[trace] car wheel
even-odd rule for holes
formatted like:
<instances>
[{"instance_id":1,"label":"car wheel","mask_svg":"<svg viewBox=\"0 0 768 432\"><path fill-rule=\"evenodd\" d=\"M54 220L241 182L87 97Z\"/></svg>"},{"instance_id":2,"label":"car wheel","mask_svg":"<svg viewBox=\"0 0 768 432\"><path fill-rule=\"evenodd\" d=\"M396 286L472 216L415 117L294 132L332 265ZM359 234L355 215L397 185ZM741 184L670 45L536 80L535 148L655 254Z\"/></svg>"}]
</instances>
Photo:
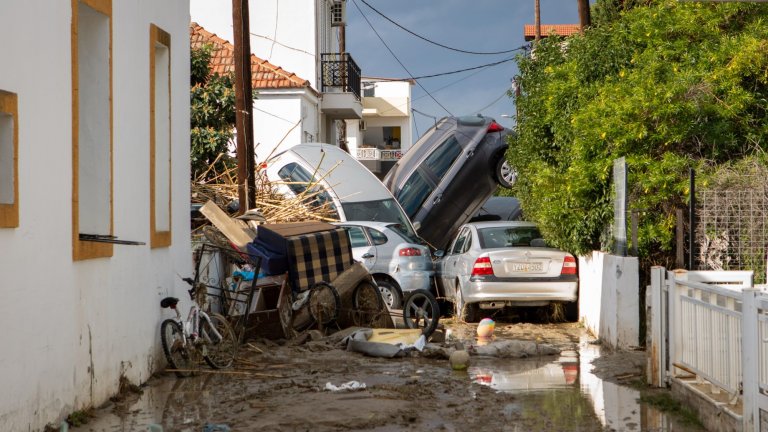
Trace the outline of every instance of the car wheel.
<instances>
[{"instance_id":1,"label":"car wheel","mask_svg":"<svg viewBox=\"0 0 768 432\"><path fill-rule=\"evenodd\" d=\"M402 296L400 293L400 289L393 283L387 280L381 280L377 279L376 282L379 288L382 297L385 303L389 309L398 309L402 307Z\"/></svg>"},{"instance_id":2,"label":"car wheel","mask_svg":"<svg viewBox=\"0 0 768 432\"><path fill-rule=\"evenodd\" d=\"M454 304L455 306L455 317L459 320L470 323L477 321L477 304L466 304L464 301L462 292L460 287L457 282L456 289L455 300Z\"/></svg>"},{"instance_id":3,"label":"car wheel","mask_svg":"<svg viewBox=\"0 0 768 432\"><path fill-rule=\"evenodd\" d=\"M497 162L495 173L497 182L503 187L507 188L511 188L514 184L516 180L517 173L510 165L504 154L503 153Z\"/></svg>"}]
</instances>

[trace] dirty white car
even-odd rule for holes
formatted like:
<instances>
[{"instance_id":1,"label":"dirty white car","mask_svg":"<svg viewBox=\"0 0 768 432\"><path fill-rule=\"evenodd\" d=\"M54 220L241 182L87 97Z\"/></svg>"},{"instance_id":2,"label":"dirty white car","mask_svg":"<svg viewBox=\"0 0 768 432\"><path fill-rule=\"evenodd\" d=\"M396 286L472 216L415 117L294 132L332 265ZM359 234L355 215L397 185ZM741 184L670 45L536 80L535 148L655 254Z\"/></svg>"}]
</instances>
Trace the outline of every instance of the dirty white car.
<instances>
[{"instance_id":1,"label":"dirty white car","mask_svg":"<svg viewBox=\"0 0 768 432\"><path fill-rule=\"evenodd\" d=\"M424 241L408 232L398 224L383 222L350 221L335 224L344 228L349 235L354 259L362 262L375 279L385 302L391 310L401 308L404 295L417 290L430 290L432 277L434 273L431 253Z\"/></svg>"},{"instance_id":2,"label":"dirty white car","mask_svg":"<svg viewBox=\"0 0 768 432\"><path fill-rule=\"evenodd\" d=\"M566 318L574 319L577 312L578 280L576 259L572 254L547 246L534 223L519 221L498 221L494 222L476 222L463 225L447 250L434 253L441 258L436 266L436 277L440 291L446 298L454 302L457 316L468 322L476 322L482 310L488 314L507 306L545 306L553 302L565 303Z\"/></svg>"}]
</instances>

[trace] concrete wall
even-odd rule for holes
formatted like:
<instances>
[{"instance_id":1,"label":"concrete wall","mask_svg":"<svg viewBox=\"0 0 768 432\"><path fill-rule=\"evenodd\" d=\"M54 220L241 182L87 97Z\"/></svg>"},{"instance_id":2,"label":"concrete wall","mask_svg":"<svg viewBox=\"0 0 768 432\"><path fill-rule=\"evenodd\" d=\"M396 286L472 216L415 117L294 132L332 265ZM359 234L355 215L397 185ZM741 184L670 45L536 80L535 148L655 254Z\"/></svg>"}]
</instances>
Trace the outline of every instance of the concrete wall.
<instances>
[{"instance_id":1,"label":"concrete wall","mask_svg":"<svg viewBox=\"0 0 768 432\"><path fill-rule=\"evenodd\" d=\"M0 48L3 67L0 76L0 89L18 94L19 144L19 227L0 229L0 269L3 299L0 303L0 326L4 329L0 354L0 431L38 430L78 409L101 404L117 391L121 374L133 382L143 382L163 363L158 330L163 314L158 301L169 294L184 299L183 283L177 275L191 275L189 235L189 0L113 0L113 222L115 236L148 243L142 246L115 245L113 257L73 261L72 226L72 134L71 1L0 1L0 38L6 41ZM155 24L171 35L172 246L150 249L149 152L149 23Z\"/></svg>"},{"instance_id":2,"label":"concrete wall","mask_svg":"<svg viewBox=\"0 0 768 432\"><path fill-rule=\"evenodd\" d=\"M639 270L637 257L620 257L593 250L591 255L579 258L579 277L580 281L579 304L580 317L589 331L609 346L617 348L627 348L639 345Z\"/></svg>"}]
</instances>

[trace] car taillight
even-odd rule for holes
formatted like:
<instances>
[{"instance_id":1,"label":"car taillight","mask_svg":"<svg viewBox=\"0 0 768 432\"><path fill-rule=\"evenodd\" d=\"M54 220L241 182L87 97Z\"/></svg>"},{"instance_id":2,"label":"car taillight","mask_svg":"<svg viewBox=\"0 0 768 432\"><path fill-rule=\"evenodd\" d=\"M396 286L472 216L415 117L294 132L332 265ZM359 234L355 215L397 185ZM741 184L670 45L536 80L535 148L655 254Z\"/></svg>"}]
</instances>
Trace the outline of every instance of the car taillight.
<instances>
[{"instance_id":1,"label":"car taillight","mask_svg":"<svg viewBox=\"0 0 768 432\"><path fill-rule=\"evenodd\" d=\"M577 266L575 258L572 256L566 256L564 260L563 265L561 272L561 275L572 274L577 274Z\"/></svg>"},{"instance_id":2,"label":"car taillight","mask_svg":"<svg viewBox=\"0 0 768 432\"><path fill-rule=\"evenodd\" d=\"M475 262L472 271L471 276L483 276L494 275L490 259L489 257L479 257Z\"/></svg>"},{"instance_id":3,"label":"car taillight","mask_svg":"<svg viewBox=\"0 0 768 432\"><path fill-rule=\"evenodd\" d=\"M400 249L399 252L399 256L409 256L407 257L414 256L421 256L421 252L419 249L410 247L408 248Z\"/></svg>"},{"instance_id":4,"label":"car taillight","mask_svg":"<svg viewBox=\"0 0 768 432\"><path fill-rule=\"evenodd\" d=\"M492 132L500 132L504 130L504 127L494 121L493 121L489 124L487 132L489 133Z\"/></svg>"}]
</instances>

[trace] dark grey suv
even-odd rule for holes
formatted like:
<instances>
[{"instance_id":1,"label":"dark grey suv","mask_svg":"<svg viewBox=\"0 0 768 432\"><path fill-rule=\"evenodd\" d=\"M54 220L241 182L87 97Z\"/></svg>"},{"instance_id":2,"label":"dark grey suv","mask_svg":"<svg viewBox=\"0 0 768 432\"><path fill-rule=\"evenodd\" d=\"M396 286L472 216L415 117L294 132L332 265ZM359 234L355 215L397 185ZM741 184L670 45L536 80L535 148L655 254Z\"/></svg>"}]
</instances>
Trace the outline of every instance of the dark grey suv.
<instances>
[{"instance_id":1,"label":"dark grey suv","mask_svg":"<svg viewBox=\"0 0 768 432\"><path fill-rule=\"evenodd\" d=\"M516 174L507 163L505 153L508 146L507 137L512 132L490 118L479 116L447 117L442 119L416 142L391 169L383 181L401 205L417 228L419 235L437 249L444 249L459 227L471 219L478 210L495 191L498 185L510 187L514 181Z\"/></svg>"}]
</instances>

